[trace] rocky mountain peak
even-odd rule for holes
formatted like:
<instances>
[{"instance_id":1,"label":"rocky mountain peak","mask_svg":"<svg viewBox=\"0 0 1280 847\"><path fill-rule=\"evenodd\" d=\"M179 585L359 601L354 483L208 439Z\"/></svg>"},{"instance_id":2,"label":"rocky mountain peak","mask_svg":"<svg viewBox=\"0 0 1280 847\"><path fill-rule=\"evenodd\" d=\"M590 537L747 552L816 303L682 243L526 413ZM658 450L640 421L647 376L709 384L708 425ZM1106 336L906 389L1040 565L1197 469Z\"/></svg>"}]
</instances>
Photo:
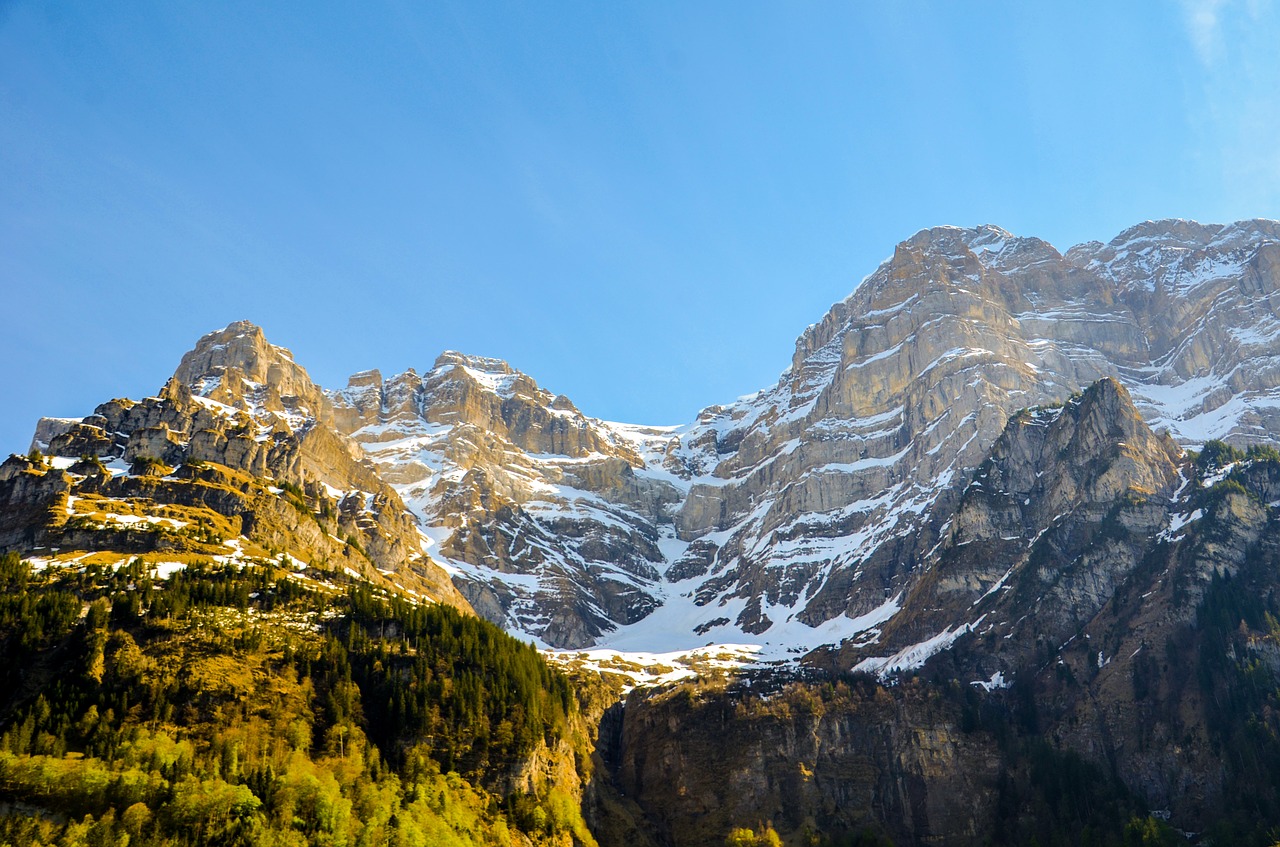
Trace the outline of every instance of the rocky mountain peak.
<instances>
[{"instance_id":1,"label":"rocky mountain peak","mask_svg":"<svg viewBox=\"0 0 1280 847\"><path fill-rule=\"evenodd\" d=\"M994 225L987 224L968 228L948 225L932 227L921 230L900 244L900 248L939 253L978 252L995 252L1011 241L1016 240L1016 236L1004 229Z\"/></svg>"},{"instance_id":2,"label":"rocky mountain peak","mask_svg":"<svg viewBox=\"0 0 1280 847\"><path fill-rule=\"evenodd\" d=\"M425 380L431 386L428 390L435 392L446 390L463 393L476 390L492 395L502 401L515 400L550 408L556 396L541 388L533 378L514 368L504 360L464 354L456 351L447 351L438 358Z\"/></svg>"},{"instance_id":3,"label":"rocky mountain peak","mask_svg":"<svg viewBox=\"0 0 1280 847\"><path fill-rule=\"evenodd\" d=\"M1017 409L1057 402L1107 376L1078 410L1086 416L1073 451L1084 457L1100 442L1091 427L1144 417L1189 445L1216 437L1274 440L1280 431L1280 370L1269 365L1280 330L1280 307L1269 294L1280 282L1280 262L1271 261L1272 222L1247 222L1226 226L1159 220L1134 227L1107 245L1081 245L1068 257L1040 238L1020 238L999 227L936 227L918 232L798 340L792 362L777 385L702 419L681 436L679 455L693 475L693 486L675 518L682 538L697 542L700 564L675 570L705 574L700 600L758 597L797 610L807 624L869 613L915 578L903 567L918 559L933 530L925 516L953 509L956 487L982 462ZM1135 428L1121 451L1153 455L1162 449ZM750 601L737 622L767 632L766 620ZM1085 481L1101 498L1128 470ZM1139 486L1159 491L1169 465Z\"/></svg>"},{"instance_id":4,"label":"rocky mountain peak","mask_svg":"<svg viewBox=\"0 0 1280 847\"><path fill-rule=\"evenodd\" d=\"M87 484L119 496L136 496L143 477L185 480L205 474L218 479L219 484L265 492L250 505L233 497L218 504L230 511L247 538L265 547L291 548L321 558L352 560L357 567L417 573L434 595L468 608L445 574L423 557L420 530L396 491L380 476L358 445L331 427L332 411L328 400L286 349L269 344L259 326L239 321L201 338L157 395L138 401L115 399L102 404L84 419L59 421L37 428L44 448L59 466L80 468ZM267 527L262 512L283 508L287 530ZM190 497L188 490L168 482L156 498ZM295 520L315 509L311 522ZM204 493L205 502L220 497Z\"/></svg>"},{"instance_id":5,"label":"rocky mountain peak","mask_svg":"<svg viewBox=\"0 0 1280 847\"><path fill-rule=\"evenodd\" d=\"M184 355L174 375L176 381L190 388L194 394L255 415L276 414L286 418L291 426L301 425L306 419L329 420L331 411L323 393L312 381L305 370L295 362L290 350L269 343L260 327L248 321L238 321L202 337L191 351Z\"/></svg>"},{"instance_id":6,"label":"rocky mountain peak","mask_svg":"<svg viewBox=\"0 0 1280 847\"><path fill-rule=\"evenodd\" d=\"M1102 378L1067 403L1019 412L1011 419L966 491L966 496L985 491L984 497L994 492L1013 500L1012 510L1022 514L1019 531L1039 530L1083 504L1106 507L1123 497L1169 497L1179 483L1177 466L1183 451L1166 435L1157 435L1146 425L1126 388L1114 378ZM956 526L966 527L967 513L962 506ZM996 528L1005 534L1011 527Z\"/></svg>"},{"instance_id":7,"label":"rocky mountain peak","mask_svg":"<svg viewBox=\"0 0 1280 847\"><path fill-rule=\"evenodd\" d=\"M1202 224L1195 221L1180 219L1146 220L1124 230L1108 242L1111 247L1133 247L1143 245L1153 245L1168 246L1188 249L1205 247L1225 228L1220 224Z\"/></svg>"},{"instance_id":8,"label":"rocky mountain peak","mask_svg":"<svg viewBox=\"0 0 1280 847\"><path fill-rule=\"evenodd\" d=\"M583 415L567 396L554 394L502 360L446 351L422 377L411 371L386 379L367 371L351 378L346 389L329 393L338 428L357 441L422 522L437 554L449 558L459 570L459 586L479 611L556 646L586 646L619 622L630 624L657 605L649 591L657 576L659 523L670 522L669 510L681 495L674 485L649 473L642 449L658 460L670 436L651 428L612 425ZM492 580L492 573L521 576Z\"/></svg>"},{"instance_id":9,"label":"rocky mountain peak","mask_svg":"<svg viewBox=\"0 0 1280 847\"><path fill-rule=\"evenodd\" d=\"M348 380L348 389L379 387L382 385L383 378L381 373L377 368L358 372L350 376Z\"/></svg>"},{"instance_id":10,"label":"rocky mountain peak","mask_svg":"<svg viewBox=\"0 0 1280 847\"><path fill-rule=\"evenodd\" d=\"M451 365L464 367L474 371L501 376L512 375L520 373L504 360L496 358L474 355L454 350L445 350L436 359L432 369L436 369Z\"/></svg>"},{"instance_id":11,"label":"rocky mountain peak","mask_svg":"<svg viewBox=\"0 0 1280 847\"><path fill-rule=\"evenodd\" d=\"M201 337L192 350L184 355L175 373L175 378L191 387L204 380L216 377L229 369L234 369L245 378L257 382L279 381L284 375L286 362L293 363L293 356L288 350L269 344L261 327L248 321L238 321ZM274 375L276 380L269 379Z\"/></svg>"}]
</instances>

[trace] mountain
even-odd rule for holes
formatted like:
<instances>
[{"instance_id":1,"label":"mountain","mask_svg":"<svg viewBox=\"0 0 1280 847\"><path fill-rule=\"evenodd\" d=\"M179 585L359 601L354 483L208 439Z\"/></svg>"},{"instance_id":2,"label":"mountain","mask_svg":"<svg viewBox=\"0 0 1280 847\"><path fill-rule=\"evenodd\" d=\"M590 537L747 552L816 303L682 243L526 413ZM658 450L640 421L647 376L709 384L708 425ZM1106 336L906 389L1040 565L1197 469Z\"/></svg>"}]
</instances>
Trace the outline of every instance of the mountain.
<instances>
[{"instance_id":1,"label":"mountain","mask_svg":"<svg viewBox=\"0 0 1280 847\"><path fill-rule=\"evenodd\" d=\"M72 768L88 782L137 767L145 731L194 743L204 791L238 796L247 804L219 835L291 831L278 777L242 769L210 722L276 690L284 713L327 734L289 759L284 724L253 729L289 774L332 772L336 795L374 811L373 786L400 810L433 791L422 821L446 808L471 810L453 829L476 842L641 844L1032 843L1175 843L1169 824L1206 842L1268 845L1280 811L1280 369L1280 223L1158 221L1067 251L990 226L922 230L802 335L778 384L672 428L603 422L501 361L446 351L423 373L358 372L343 389L322 389L256 326L242 321L201 338L155 398L111 400L80 420L42 419L30 452L0 464L0 550L7 587L0 637L15 660L0 707L0 826L11 808L112 819L102 833L176 837L188 771L155 769L169 788L138 801L161 810L149 828L120 823L104 797L52 792L48 768ZM358 780L342 761L353 733L377 748ZM299 817L303 840L338 844L314 809ZM409 751L422 743L444 785L426 779ZM216 680L240 663L255 670L229 694ZM481 618L551 650L516 648ZM413 840L399 817L376 837Z\"/></svg>"},{"instance_id":2,"label":"mountain","mask_svg":"<svg viewBox=\"0 0 1280 847\"><path fill-rule=\"evenodd\" d=\"M1088 244L1062 254L1042 240L1013 237L995 227L928 229L898 246L892 257L799 339L791 366L773 388L717 412L680 439L690 466L710 470L693 485L676 518L681 537L694 543L675 572L696 578L695 596L746 633L767 632L771 625L796 618L809 625L866 614L910 591L968 475L985 457L1011 415L1023 408L1061 401L1104 375L1125 384L1148 420L1186 445L1223 437L1244 444L1276 441L1276 284L1280 231L1273 222L1247 222L1224 227L1165 221L1135 226L1106 245Z\"/></svg>"},{"instance_id":3,"label":"mountain","mask_svg":"<svg viewBox=\"0 0 1280 847\"><path fill-rule=\"evenodd\" d=\"M1167 435L1157 437L1142 420L1127 391L1114 379L1103 378L1066 404L1024 412L1012 419L962 494L945 539L924 559L924 574L903 602L903 610L874 635L874 649L899 648L891 657L868 657L854 664L857 669L884 674L903 667L918 666L931 654L965 633L980 632L990 644L983 657L991 675L1012 676L1012 667L1026 665L1044 645L1064 644L1101 610L1143 559L1150 544L1180 507L1174 493L1187 490L1181 451Z\"/></svg>"},{"instance_id":4,"label":"mountain","mask_svg":"<svg viewBox=\"0 0 1280 847\"><path fill-rule=\"evenodd\" d=\"M1138 225L1104 245L1090 242L1062 253L1040 239L1016 237L995 227L930 229L908 240L850 296L799 337L791 365L775 386L729 405L709 407L691 424L677 427L630 426L595 420L503 362L446 352L423 377L411 370L386 380L374 371L355 375L345 389L329 392L336 429L359 442L426 529L434 556L453 571L459 588L487 617L550 646L688 649L712 642L770 643L766 655L783 656L851 636L886 616L913 589L972 470L981 463L1011 415L1022 409L1064 400L1104 376L1120 381L1150 424L1191 447L1219 437L1241 444L1273 442L1277 431L1275 259L1280 230L1273 221L1247 221L1223 227L1168 220Z\"/></svg>"},{"instance_id":5,"label":"mountain","mask_svg":"<svg viewBox=\"0 0 1280 847\"><path fill-rule=\"evenodd\" d=\"M576 647L591 644L616 625L640 621L660 603L658 588L672 534L669 510L683 497L682 480L653 466L651 451L665 440L661 430L611 425L584 416L567 397L551 394L501 361L446 352L424 376L409 371L384 381L377 371L354 375L345 389L330 393L338 427L362 448L418 516L432 542L431 552L454 567L459 587L477 609L490 618L551 645Z\"/></svg>"},{"instance_id":6,"label":"mountain","mask_svg":"<svg viewBox=\"0 0 1280 847\"><path fill-rule=\"evenodd\" d=\"M813 833L844 833L856 843L963 844L1092 843L1138 844L1195 843L1271 844L1280 810L1280 516L1280 451L1256 446L1246 453L1214 441L1194 457L1146 426L1124 386L1106 377L1066 403L1024 412L1011 419L961 495L943 539L925 559L923 573L894 616L845 644L809 655L812 676L753 677L631 692L609 738L611 773L667 844L705 844L744 821L764 821L789 842Z\"/></svg>"},{"instance_id":7,"label":"mountain","mask_svg":"<svg viewBox=\"0 0 1280 847\"><path fill-rule=\"evenodd\" d=\"M1221 226L1182 221L1145 222L1104 243L1083 244L1062 253L1040 239L1016 237L994 226L921 231L799 338L790 366L775 386L726 406L711 406L684 427L649 427L598 421L503 362L447 351L423 376L412 370L384 380L377 371L355 374L344 389L322 391L254 326L236 325L202 339L176 372L171 393L188 389L209 414L220 404L300 436L288 473L344 491L376 492L400 517L390 558L416 557L424 533L430 560L448 570L457 589L484 616L550 647L685 650L716 642L759 644L762 657L788 657L854 636L894 613L922 577L973 470L984 460L1009 418L1021 409L1062 401L1104 376L1125 386L1146 421L1188 447L1223 438L1237 444L1273 443L1280 432L1280 370L1276 290L1280 224L1258 220ZM44 421L35 445L70 458L94 450L95 441L69 442L64 423ZM268 455L244 433L232 440L233 464L262 471ZM172 452L156 421L143 421L150 452ZM195 456L205 450L198 424Z\"/></svg>"}]
</instances>

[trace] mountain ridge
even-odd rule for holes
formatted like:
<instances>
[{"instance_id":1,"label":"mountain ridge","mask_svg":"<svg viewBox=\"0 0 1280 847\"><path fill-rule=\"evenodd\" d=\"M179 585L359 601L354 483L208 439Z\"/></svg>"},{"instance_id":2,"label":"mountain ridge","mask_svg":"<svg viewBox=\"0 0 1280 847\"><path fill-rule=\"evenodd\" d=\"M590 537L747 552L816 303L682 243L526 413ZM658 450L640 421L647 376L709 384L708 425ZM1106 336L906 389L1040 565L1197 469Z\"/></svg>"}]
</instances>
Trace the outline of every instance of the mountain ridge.
<instances>
[{"instance_id":1,"label":"mountain ridge","mask_svg":"<svg viewBox=\"0 0 1280 847\"><path fill-rule=\"evenodd\" d=\"M445 350L426 373L359 371L343 389L320 389L253 324L235 324L204 337L174 376L205 401L226 400L308 432L342 436L321 451L347 450L360 468L363 458L395 489L427 537L426 547L485 616L549 645L571 648L638 640L631 630L666 606L686 648L717 640L760 642L773 630L859 620L908 590L970 474L1018 408L1060 401L1104 376L1121 379L1148 420L1192 446L1216 436L1241 444L1274 442L1280 427L1280 358L1267 354L1280 332L1275 292L1280 223L1260 220L1221 225L1169 220L1138 223L1106 243L1086 242L1062 252L1040 239L1019 237L993 225L925 228L899 244L893 255L798 337L791 363L775 385L725 405L707 407L692 423L670 428L616 424L583 415L574 404L502 361ZM44 420L36 430L46 447L62 424ZM1170 310L1172 321L1148 317Z\"/></svg>"}]
</instances>

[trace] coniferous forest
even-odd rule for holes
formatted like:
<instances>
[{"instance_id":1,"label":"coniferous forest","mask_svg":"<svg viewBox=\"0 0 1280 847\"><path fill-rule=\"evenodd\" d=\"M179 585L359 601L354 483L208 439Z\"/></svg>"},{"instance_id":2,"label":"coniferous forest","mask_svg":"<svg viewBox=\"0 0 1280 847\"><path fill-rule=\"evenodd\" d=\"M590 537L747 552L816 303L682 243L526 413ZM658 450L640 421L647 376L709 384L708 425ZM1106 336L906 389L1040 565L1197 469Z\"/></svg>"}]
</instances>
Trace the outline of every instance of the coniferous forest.
<instances>
[{"instance_id":1,"label":"coniferous forest","mask_svg":"<svg viewBox=\"0 0 1280 847\"><path fill-rule=\"evenodd\" d=\"M270 565L236 568L215 564L191 565L161 581L139 561L118 568L89 566L36 572L13 553L0 559L0 705L0 845L194 845L227 844L420 845L593 844L576 800L551 778L519 771L536 749L582 756L583 736L575 697L565 676L547 665L532 647L450 607L410 603L353 583L345 593L301 585Z\"/></svg>"}]
</instances>

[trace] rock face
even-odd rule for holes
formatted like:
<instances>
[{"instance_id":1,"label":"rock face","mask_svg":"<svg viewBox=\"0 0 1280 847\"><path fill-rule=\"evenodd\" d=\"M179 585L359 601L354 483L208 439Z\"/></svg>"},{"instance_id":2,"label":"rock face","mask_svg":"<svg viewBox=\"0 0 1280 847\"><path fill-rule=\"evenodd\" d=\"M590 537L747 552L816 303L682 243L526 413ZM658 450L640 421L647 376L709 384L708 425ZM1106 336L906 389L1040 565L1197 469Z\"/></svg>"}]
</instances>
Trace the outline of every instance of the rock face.
<instances>
[{"instance_id":1,"label":"rock face","mask_svg":"<svg viewBox=\"0 0 1280 847\"><path fill-rule=\"evenodd\" d=\"M982 639L985 679L998 672L1007 677L1077 634L1096 615L1143 560L1157 534L1167 526L1179 492L1188 483L1181 449L1167 436L1156 436L1141 418L1128 393L1115 379L1104 378L1064 405L1022 412L1011 420L966 489L941 541L924 559L923 573L903 602L901 611L881 629L848 646L840 659L857 669L885 674L916 667L961 636L971 633Z\"/></svg>"},{"instance_id":2,"label":"rock face","mask_svg":"<svg viewBox=\"0 0 1280 847\"><path fill-rule=\"evenodd\" d=\"M1271 443L1279 436L1277 255L1280 229L1273 221L1248 221L1222 227L1166 220L1138 225L1108 243L1079 245L1064 254L1039 239L1016 237L995 227L927 229L899 245L893 256L798 340L792 362L777 385L732 405L709 407L689 426L668 429L624 427L591 419L502 362L446 353L426 375L361 373L333 398L339 428L357 439L430 529L438 554L458 564L460 586L485 614L553 646L636 644L682 632L686 648L712 641L770 641L800 648L849 637L894 610L919 582L970 477L1018 409L1060 402L1105 376L1129 390L1142 417L1184 445L1222 437L1237 443Z\"/></svg>"},{"instance_id":3,"label":"rock face","mask_svg":"<svg viewBox=\"0 0 1280 847\"><path fill-rule=\"evenodd\" d=\"M678 477L649 469L641 454L650 439L665 440L661 432L611 425L583 416L566 397L553 395L503 362L447 352L422 376L411 370L385 381L377 371L353 375L346 389L330 393L338 427L360 445L419 517L434 543L432 554L448 559L458 571L457 585L482 614L553 646L585 647L617 625L639 621L659 604L660 573L667 563L661 545L672 536L670 510L683 496Z\"/></svg>"},{"instance_id":4,"label":"rock face","mask_svg":"<svg viewBox=\"0 0 1280 847\"><path fill-rule=\"evenodd\" d=\"M1142 224L1103 244L1080 245L1063 255L1042 240L1016 237L994 227L929 229L908 240L848 298L800 337L791 367L776 386L747 401L714 411L685 435L671 457L698 475L676 518L682 538L708 540L697 549L699 563L676 570L704 577L696 589L700 602L713 605L745 601L734 622L748 632L764 632L782 616L815 625L839 615L862 615L910 589L956 495L1017 409L1059 401L1106 375L1127 385L1144 417L1185 444L1223 437L1239 443L1276 441L1278 308L1274 260L1280 234L1274 221L1250 221L1223 227L1177 221Z\"/></svg>"},{"instance_id":5,"label":"rock face","mask_svg":"<svg viewBox=\"0 0 1280 847\"><path fill-rule=\"evenodd\" d=\"M664 694L634 693L626 705L614 766L619 789L638 803L662 843L680 847L723 843L733 827L768 822L791 839L820 833L833 840L866 829L887 833L897 843L979 844L981 833L988 832L1000 756L988 737L960 732L958 709L918 693L892 697L882 689L843 686L822 692L796 685L763 699L752 692L683 688Z\"/></svg>"}]
</instances>

